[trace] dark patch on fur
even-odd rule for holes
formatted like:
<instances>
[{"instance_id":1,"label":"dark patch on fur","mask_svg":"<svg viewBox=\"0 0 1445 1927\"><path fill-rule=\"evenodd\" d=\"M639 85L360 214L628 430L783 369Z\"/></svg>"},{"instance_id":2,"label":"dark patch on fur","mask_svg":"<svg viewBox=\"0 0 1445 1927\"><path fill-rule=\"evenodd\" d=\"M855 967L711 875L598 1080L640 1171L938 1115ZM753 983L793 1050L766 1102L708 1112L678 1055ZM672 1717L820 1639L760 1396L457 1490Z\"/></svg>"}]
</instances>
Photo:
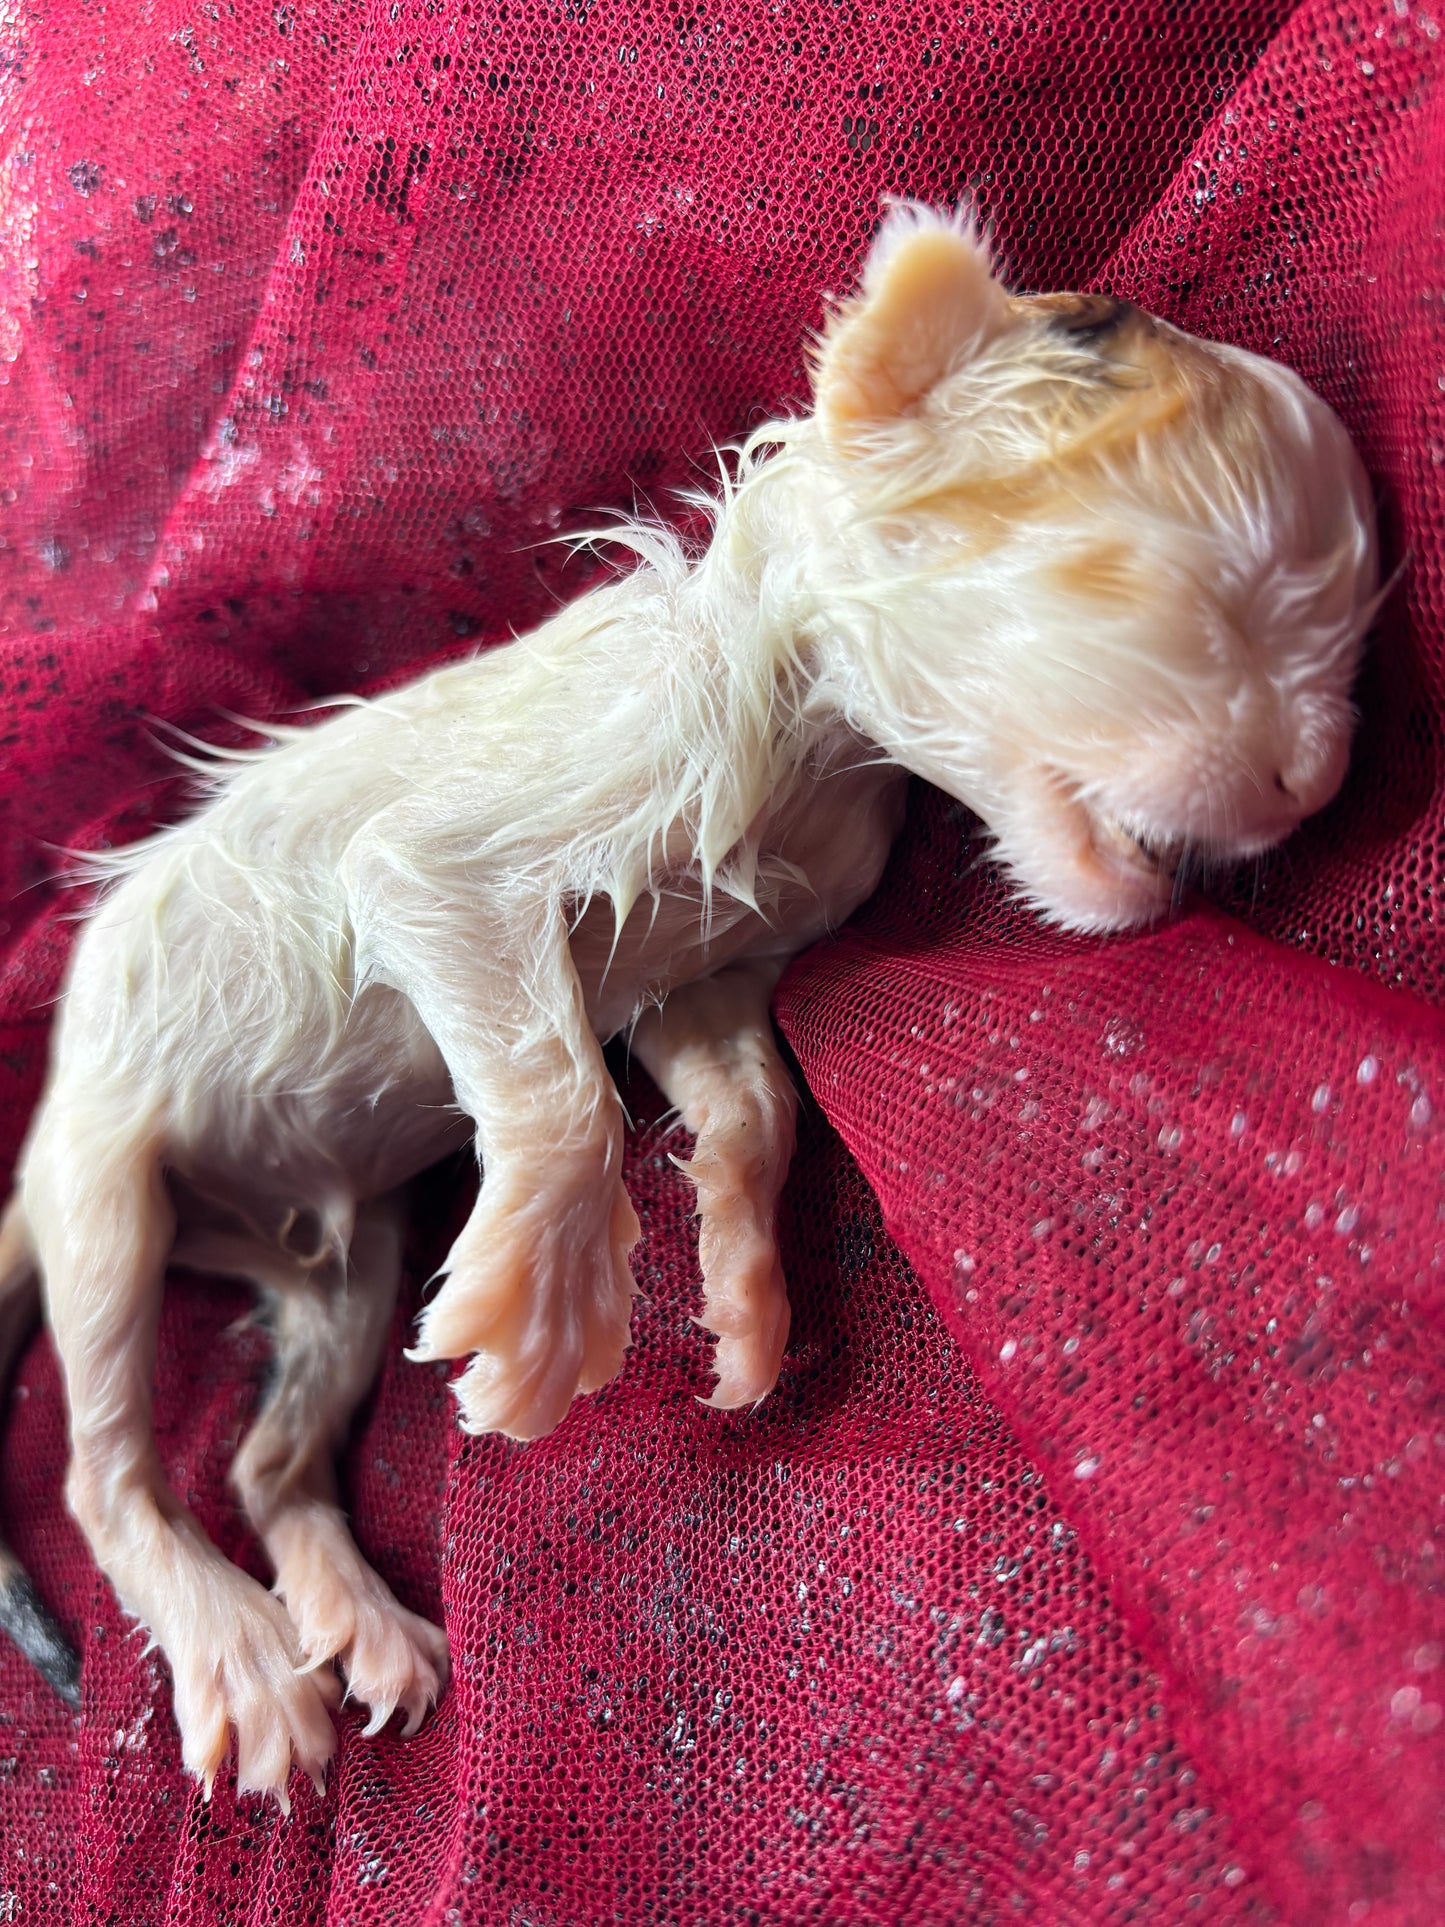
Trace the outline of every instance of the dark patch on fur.
<instances>
[{"instance_id":1,"label":"dark patch on fur","mask_svg":"<svg viewBox=\"0 0 1445 1927\"><path fill-rule=\"evenodd\" d=\"M27 1660L73 1711L80 1708L80 1660L41 1601L28 1575L14 1569L0 1588L0 1626Z\"/></svg>"},{"instance_id":2,"label":"dark patch on fur","mask_svg":"<svg viewBox=\"0 0 1445 1927\"><path fill-rule=\"evenodd\" d=\"M1063 298L1064 304L1050 314L1050 323L1076 340L1098 342L1120 329L1137 311L1131 303L1105 294L1082 294Z\"/></svg>"},{"instance_id":3,"label":"dark patch on fur","mask_svg":"<svg viewBox=\"0 0 1445 1927\"><path fill-rule=\"evenodd\" d=\"M1130 302L1104 293L1058 293L1032 296L1029 305L1037 312L1041 312L1051 329L1075 342L1090 345L1102 343L1135 320L1152 331L1152 321Z\"/></svg>"}]
</instances>

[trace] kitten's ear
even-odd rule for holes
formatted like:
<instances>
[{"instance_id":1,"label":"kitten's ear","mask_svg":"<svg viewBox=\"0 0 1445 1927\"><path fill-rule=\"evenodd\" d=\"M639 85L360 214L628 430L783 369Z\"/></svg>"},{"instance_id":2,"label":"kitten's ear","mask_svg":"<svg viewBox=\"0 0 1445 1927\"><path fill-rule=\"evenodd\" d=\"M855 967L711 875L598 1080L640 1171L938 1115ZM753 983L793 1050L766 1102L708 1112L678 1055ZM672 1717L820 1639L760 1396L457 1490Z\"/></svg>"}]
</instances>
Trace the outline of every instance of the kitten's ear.
<instances>
[{"instance_id":1,"label":"kitten's ear","mask_svg":"<svg viewBox=\"0 0 1445 1927\"><path fill-rule=\"evenodd\" d=\"M908 203L891 211L875 240L865 266L861 292L832 318L818 351L815 366L816 412L827 440L842 447L870 428L887 426L924 398L944 377L1013 324L1007 294L992 275L987 251L971 223Z\"/></svg>"}]
</instances>

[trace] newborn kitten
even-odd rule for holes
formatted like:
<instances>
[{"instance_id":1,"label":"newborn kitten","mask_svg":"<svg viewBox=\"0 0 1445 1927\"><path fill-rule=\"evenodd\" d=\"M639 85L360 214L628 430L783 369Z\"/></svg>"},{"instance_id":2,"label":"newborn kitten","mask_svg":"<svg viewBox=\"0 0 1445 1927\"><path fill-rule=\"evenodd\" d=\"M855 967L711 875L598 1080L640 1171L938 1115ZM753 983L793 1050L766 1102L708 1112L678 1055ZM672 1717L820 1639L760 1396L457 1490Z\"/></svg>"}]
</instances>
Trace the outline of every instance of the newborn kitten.
<instances>
[{"instance_id":1,"label":"newborn kitten","mask_svg":"<svg viewBox=\"0 0 1445 1927\"><path fill-rule=\"evenodd\" d=\"M704 1322L717 1336L715 1406L750 1405L775 1384L790 1322L773 1221L793 1142L794 1097L769 1029L769 996L786 959L843 921L874 889L899 826L907 771L939 785L984 818L1017 891L1047 918L1078 931L1120 930L1160 914L1185 846L1228 860L1264 851L1335 795L1347 761L1352 676L1376 584L1370 494L1340 422L1293 374L1239 350L1201 342L1102 295L1009 296L962 220L906 206L887 216L856 298L835 313L816 352L816 411L752 437L697 557L658 529L627 531L640 563L518 642L297 731L217 774L203 810L103 865L110 883L77 943L44 1095L0 1237L0 1327L12 1355L37 1270L67 1383L73 1455L67 1496L102 1568L170 1661L185 1762L209 1787L235 1728L239 1784L285 1801L293 1761L318 1779L333 1749L334 1659L377 1730L401 1707L413 1731L447 1677L444 1634L403 1609L357 1551L338 1506L332 1459L377 1368L397 1292L406 1181L472 1135L485 1177L410 1356L471 1361L454 1385L464 1427L534 1439L620 1370L628 1342L637 1220L621 1182L622 1119L598 1041L622 1030L695 1136ZM221 1557L164 1479L153 1438L150 1388L158 1304L167 1263L255 1280L274 1310L276 1378L232 1476L277 1575L271 1595ZM19 1635L38 1647L39 1610L12 1561L0 1574Z\"/></svg>"}]
</instances>

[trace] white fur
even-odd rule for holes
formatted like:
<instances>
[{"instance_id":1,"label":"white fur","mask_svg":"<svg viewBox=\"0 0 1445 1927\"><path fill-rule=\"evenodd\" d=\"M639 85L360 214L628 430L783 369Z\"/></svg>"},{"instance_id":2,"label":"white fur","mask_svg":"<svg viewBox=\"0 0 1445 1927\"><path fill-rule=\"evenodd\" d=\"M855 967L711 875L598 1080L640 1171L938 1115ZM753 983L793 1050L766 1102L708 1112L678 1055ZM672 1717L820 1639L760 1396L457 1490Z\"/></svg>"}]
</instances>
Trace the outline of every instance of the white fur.
<instances>
[{"instance_id":1,"label":"white fur","mask_svg":"<svg viewBox=\"0 0 1445 1927\"><path fill-rule=\"evenodd\" d=\"M774 1383L788 1323L771 1216L791 1145L793 1100L767 1028L767 996L785 958L845 917L875 885L899 819L901 769L940 784L984 817L1020 893L1056 922L1096 931L1148 920L1169 902L1167 846L1248 855L1279 839L1339 786L1350 727L1349 685L1375 582L1369 493L1338 421L1287 372L1130 315L1098 337L1072 326L1068 306L1007 296L966 223L909 207L889 216L855 302L836 316L819 350L817 418L772 424L747 444L698 557L656 527L620 530L638 565L517 643L332 715L212 774L210 802L190 820L101 865L110 883L76 947L48 1088L24 1155L23 1204L68 1378L75 1452L71 1499L120 1595L185 1671L180 1710L189 1763L209 1780L233 1723L248 1783L282 1791L290 1764L325 1765L325 1690L292 1666L337 1656L374 1710L418 1709L440 1686L445 1660L345 1540L325 1469L381 1338L372 1330L324 1421L307 1418L306 1349L341 1344L335 1294L394 1291L399 1187L449 1146L474 1133L485 1183L423 1322L415 1357L473 1357L456 1387L464 1425L535 1437L619 1368L627 1341L635 1219L620 1182L620 1121L597 1040L632 1025L638 1050L696 1133L707 1321L721 1336L717 1403L754 1401ZM268 1419L280 1438L237 1474L301 1632L207 1547L162 1480L150 1440L148 1383L155 1300L170 1249L187 1263L252 1276L283 1305L309 1306ZM367 1661L338 1599L337 1571L368 1614Z\"/></svg>"}]
</instances>

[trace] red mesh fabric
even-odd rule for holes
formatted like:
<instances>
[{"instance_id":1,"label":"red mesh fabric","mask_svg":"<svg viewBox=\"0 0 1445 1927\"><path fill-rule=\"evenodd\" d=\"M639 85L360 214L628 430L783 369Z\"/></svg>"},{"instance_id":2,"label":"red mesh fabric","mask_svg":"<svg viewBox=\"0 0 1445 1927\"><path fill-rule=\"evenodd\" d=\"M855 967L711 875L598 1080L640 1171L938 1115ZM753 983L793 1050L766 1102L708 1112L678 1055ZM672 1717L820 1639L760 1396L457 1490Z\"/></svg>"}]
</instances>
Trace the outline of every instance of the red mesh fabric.
<instances>
[{"instance_id":1,"label":"red mesh fabric","mask_svg":"<svg viewBox=\"0 0 1445 1927\"><path fill-rule=\"evenodd\" d=\"M778 1011L813 1094L786 1211L796 1330L778 1395L749 1416L708 1414L693 1235L654 1094L634 1080L629 1180L646 1228L635 1346L622 1379L534 1447L459 1439L441 1376L391 1356L347 1462L357 1536L406 1603L446 1617L457 1681L420 1738L363 1740L349 1712L325 1803L302 1786L290 1822L222 1785L208 1807L180 1773L164 1666L127 1627L62 1511L63 1413L48 1343L31 1345L8 1403L0 1459L6 1529L85 1658L79 1723L0 1646L0 1919L52 1922L1160 1922L1429 1923L1445 1917L1441 1843L1440 1397L1442 713L1445 709L1445 86L1434 6L1245 0L982 0L965 7L416 0L117 8L59 0L4 16L0 277L5 912L0 1110L11 1157L41 1077L47 1018L68 938L54 849L131 837L184 802L149 718L220 737L217 710L269 715L341 687L370 688L533 621L583 580L546 539L632 493L688 482L708 446L804 393L800 346L826 288L845 288L884 193L977 200L1019 284L1105 286L1185 325L1289 360L1343 412L1377 480L1396 588L1371 646L1356 767L1337 806L1231 895L1157 933L1102 944L1050 936L1005 903L965 816L920 791L886 887L852 933L794 967ZM262 1369L242 1294L175 1281L163 1324L156 1410L165 1465L224 1549L258 1569L224 1477ZM408 1313L466 1195L460 1167L430 1180L417 1208Z\"/></svg>"}]
</instances>

